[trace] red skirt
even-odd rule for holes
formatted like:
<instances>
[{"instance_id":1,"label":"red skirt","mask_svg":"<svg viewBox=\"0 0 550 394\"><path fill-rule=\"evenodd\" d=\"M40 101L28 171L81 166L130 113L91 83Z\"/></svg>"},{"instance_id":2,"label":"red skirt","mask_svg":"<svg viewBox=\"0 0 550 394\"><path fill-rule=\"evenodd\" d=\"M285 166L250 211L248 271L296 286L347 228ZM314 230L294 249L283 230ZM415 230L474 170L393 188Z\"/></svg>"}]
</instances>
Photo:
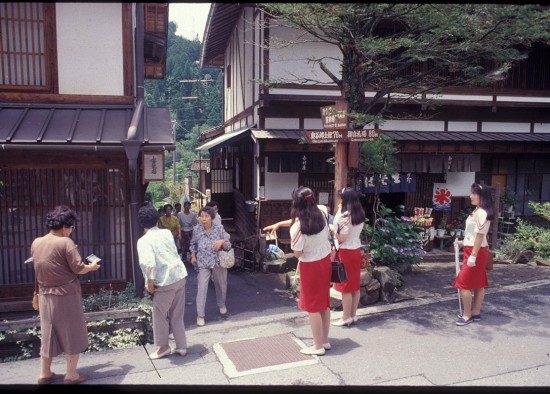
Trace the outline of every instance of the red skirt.
<instances>
[{"instance_id":1,"label":"red skirt","mask_svg":"<svg viewBox=\"0 0 550 394\"><path fill-rule=\"evenodd\" d=\"M299 266L300 282L300 291L298 307L304 311L311 313L322 312L329 308L330 304L330 285L332 268L331 263L330 254L324 258L316 261L308 262L300 262Z\"/></svg>"},{"instance_id":2,"label":"red skirt","mask_svg":"<svg viewBox=\"0 0 550 394\"><path fill-rule=\"evenodd\" d=\"M453 286L460 289L465 289L469 290L474 289L484 288L488 286L488 280L486 270L486 265L488 254L488 247L481 247L477 253L476 262L476 266L470 268L467 264L467 261L474 247L469 246L464 246L464 252L462 266L457 278L453 281Z\"/></svg>"},{"instance_id":3,"label":"red skirt","mask_svg":"<svg viewBox=\"0 0 550 394\"><path fill-rule=\"evenodd\" d=\"M344 265L348 279L346 282L338 283L334 283L333 288L338 291L344 293L349 293L357 291L360 289L361 254L361 248L355 249L339 249L338 252L340 260Z\"/></svg>"}]
</instances>

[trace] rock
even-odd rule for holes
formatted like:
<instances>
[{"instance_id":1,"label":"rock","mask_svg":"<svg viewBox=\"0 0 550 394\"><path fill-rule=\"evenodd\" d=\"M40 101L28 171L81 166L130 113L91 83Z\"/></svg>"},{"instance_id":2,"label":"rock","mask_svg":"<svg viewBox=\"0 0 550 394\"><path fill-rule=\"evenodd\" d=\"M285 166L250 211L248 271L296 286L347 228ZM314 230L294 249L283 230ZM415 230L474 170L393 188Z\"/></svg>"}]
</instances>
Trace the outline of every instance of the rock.
<instances>
[{"instance_id":1,"label":"rock","mask_svg":"<svg viewBox=\"0 0 550 394\"><path fill-rule=\"evenodd\" d=\"M542 259L543 258L539 258L535 259L537 266L545 266L550 267L550 260Z\"/></svg>"},{"instance_id":2,"label":"rock","mask_svg":"<svg viewBox=\"0 0 550 394\"><path fill-rule=\"evenodd\" d=\"M533 259L534 254L532 251L528 250L524 250L517 255L512 259L511 264L526 264Z\"/></svg>"},{"instance_id":3,"label":"rock","mask_svg":"<svg viewBox=\"0 0 550 394\"><path fill-rule=\"evenodd\" d=\"M340 292L331 287L330 290L330 309L333 310L341 310L342 308L342 297Z\"/></svg>"},{"instance_id":4,"label":"rock","mask_svg":"<svg viewBox=\"0 0 550 394\"><path fill-rule=\"evenodd\" d=\"M360 303L364 306L374 304L378 302L380 298L380 282L372 277L372 273L365 269L361 271L360 278Z\"/></svg>"},{"instance_id":5,"label":"rock","mask_svg":"<svg viewBox=\"0 0 550 394\"><path fill-rule=\"evenodd\" d=\"M393 296L396 289L396 275L400 275L396 271L392 271L389 267L381 266L383 267L376 267L372 272L373 277L380 282L380 301L387 303L391 303L393 300Z\"/></svg>"},{"instance_id":6,"label":"rock","mask_svg":"<svg viewBox=\"0 0 550 394\"><path fill-rule=\"evenodd\" d=\"M409 263L402 263L400 264L395 266L394 268L398 273L402 275L412 272L412 265Z\"/></svg>"}]
</instances>

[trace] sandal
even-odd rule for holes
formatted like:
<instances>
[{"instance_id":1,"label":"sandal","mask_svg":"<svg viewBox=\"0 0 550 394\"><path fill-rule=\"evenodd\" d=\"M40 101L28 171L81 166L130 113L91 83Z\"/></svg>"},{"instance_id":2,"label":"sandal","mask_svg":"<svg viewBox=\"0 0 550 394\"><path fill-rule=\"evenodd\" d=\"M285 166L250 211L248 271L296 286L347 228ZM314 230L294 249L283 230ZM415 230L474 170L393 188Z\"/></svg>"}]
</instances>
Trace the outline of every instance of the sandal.
<instances>
[{"instance_id":1,"label":"sandal","mask_svg":"<svg viewBox=\"0 0 550 394\"><path fill-rule=\"evenodd\" d=\"M77 379L69 379L65 378L64 380L64 384L79 384L87 380L88 380L88 376L82 374L81 373Z\"/></svg>"},{"instance_id":2,"label":"sandal","mask_svg":"<svg viewBox=\"0 0 550 394\"><path fill-rule=\"evenodd\" d=\"M52 372L52 375L48 377L43 378L39 378L37 382L38 385L44 385L53 383L56 380L62 377L62 375L59 375Z\"/></svg>"}]
</instances>

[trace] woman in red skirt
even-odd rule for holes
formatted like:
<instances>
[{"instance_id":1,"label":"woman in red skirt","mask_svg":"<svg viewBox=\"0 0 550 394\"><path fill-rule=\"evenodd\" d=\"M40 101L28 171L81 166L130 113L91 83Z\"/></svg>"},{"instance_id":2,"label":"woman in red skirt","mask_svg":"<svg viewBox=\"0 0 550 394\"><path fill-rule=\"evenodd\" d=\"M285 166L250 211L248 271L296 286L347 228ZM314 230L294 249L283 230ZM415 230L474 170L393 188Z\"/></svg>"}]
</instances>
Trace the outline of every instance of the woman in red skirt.
<instances>
[{"instance_id":1,"label":"woman in red skirt","mask_svg":"<svg viewBox=\"0 0 550 394\"><path fill-rule=\"evenodd\" d=\"M488 285L488 281L486 271L486 266L488 254L488 249L487 234L492 220L494 216L494 211L492 199L489 185L474 183L471 187L471 195L470 193L471 204L476 207L466 220L465 229L465 236L463 242L458 244L463 244L464 250L462 267L453 284L456 288L460 289L460 295L464 308L464 312L456 322L456 325L462 326L481 319L481 305L484 299L485 293L485 289ZM473 302L471 293L473 289Z\"/></svg>"},{"instance_id":2,"label":"woman in red skirt","mask_svg":"<svg viewBox=\"0 0 550 394\"><path fill-rule=\"evenodd\" d=\"M345 282L333 284L333 288L342 293L342 299L343 313L341 319L332 323L335 326L348 326L357 321L356 313L359 302L360 294L361 245L360 236L362 230L364 226L365 214L358 193L354 190L348 187L343 189L341 193L341 209L336 213L331 231L333 231L335 237L339 245L337 245L340 261L344 264L348 278Z\"/></svg>"},{"instance_id":3,"label":"woman in red skirt","mask_svg":"<svg viewBox=\"0 0 550 394\"><path fill-rule=\"evenodd\" d=\"M329 240L329 232L328 223L323 213L316 204L312 190L305 187L299 187L292 192L291 221L290 233L292 250L299 261L300 285L299 308L309 313L309 319L314 343L312 347L301 349L302 354L315 355L322 355L331 347L328 338L330 323L330 285L332 268L330 256L331 248Z\"/></svg>"}]
</instances>

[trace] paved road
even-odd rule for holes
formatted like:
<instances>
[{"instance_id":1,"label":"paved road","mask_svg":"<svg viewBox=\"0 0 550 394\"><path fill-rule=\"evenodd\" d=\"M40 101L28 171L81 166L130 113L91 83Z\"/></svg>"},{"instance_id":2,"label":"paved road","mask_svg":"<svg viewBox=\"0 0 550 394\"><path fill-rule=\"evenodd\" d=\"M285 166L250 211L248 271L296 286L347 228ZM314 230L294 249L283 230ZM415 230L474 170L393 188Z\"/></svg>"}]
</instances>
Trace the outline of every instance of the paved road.
<instances>
[{"instance_id":1,"label":"paved road","mask_svg":"<svg viewBox=\"0 0 550 394\"><path fill-rule=\"evenodd\" d=\"M257 273L231 273L228 306L231 313L230 319L226 321L217 318L213 292L209 294L206 327L196 328L194 304L187 305L185 318L190 352L185 357L173 356L154 361L158 374L141 347L83 354L79 366L80 371L91 376L88 385L129 385L127 389L142 388L146 385L188 385L202 388L223 385L253 387L257 385L294 386L449 386L550 387L550 268L496 265L490 276L493 286L488 290L482 314L482 321L458 328L454 323L458 309L456 290L448 285L454 272L454 265L447 263L425 263L405 277L406 283L395 304L370 306L360 310L361 316L357 325L350 327L331 327L330 340L333 348L324 357L312 358L313 364L279 370L270 370L237 377L228 376L226 366L212 349L214 344L231 340L287 334L310 346L312 339L306 315L296 308L296 302L284 295L284 281L280 275ZM0 364L0 374L4 385L34 384L39 364L37 359ZM54 359L53 370L58 373L64 373L64 358ZM194 278L191 274L188 285L188 301L194 301ZM332 319L340 318L340 312L332 312ZM0 386L0 389L13 389L14 386ZM148 345L149 352L155 349Z\"/></svg>"}]
</instances>

